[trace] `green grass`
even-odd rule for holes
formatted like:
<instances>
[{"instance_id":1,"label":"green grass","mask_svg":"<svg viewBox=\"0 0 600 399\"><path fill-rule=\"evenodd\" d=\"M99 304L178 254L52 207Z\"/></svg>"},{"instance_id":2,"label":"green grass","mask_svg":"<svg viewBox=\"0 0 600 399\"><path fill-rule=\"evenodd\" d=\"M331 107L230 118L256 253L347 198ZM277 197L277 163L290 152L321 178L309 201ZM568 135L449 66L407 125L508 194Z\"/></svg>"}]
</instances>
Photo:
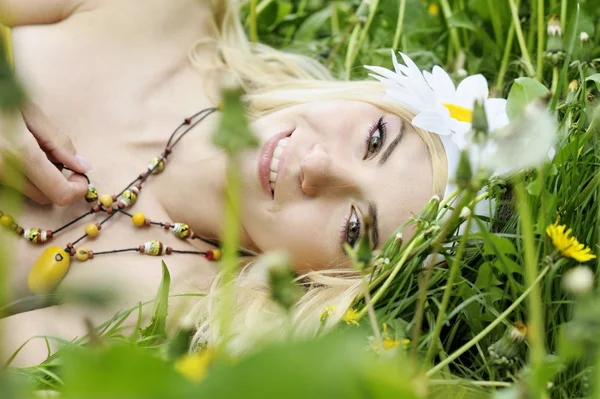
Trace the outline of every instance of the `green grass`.
<instances>
[{"instance_id":1,"label":"green grass","mask_svg":"<svg viewBox=\"0 0 600 399\"><path fill-rule=\"evenodd\" d=\"M421 232L392 255L389 266L369 276L370 295L359 298L355 306L364 316L358 329L343 323L333 335L297 343L275 344L238 360L221 351L203 383L192 384L175 372L171 361L180 354L178 338L167 338L162 327L164 312L157 311L151 328L140 325L125 334L123 313L94 332L93 344L85 345L79 339L38 367L11 369L3 376L17 389L55 389L70 397L124 397L230 397L234 392L241 396L282 397L422 397L427 396L484 397L508 386L505 397L550 397L557 398L600 397L596 376L600 374L600 301L595 292L578 298L564 291L563 275L578 263L557 254L544 229L559 217L580 241L600 254L600 211L598 204L600 177L600 110L597 106L600 84L600 10L595 1L520 0L382 0L378 1L266 0L249 2L242 11L250 37L284 50L307 54L325 63L339 79L367 78L363 64L391 66L390 47L408 53L423 70L440 64L458 81L462 73L481 73L487 78L494 96L507 97L516 78L531 77L553 91L549 106L558 115L560 136L554 161L492 185L490 195L508 211L475 234L463 237L450 234L456 227L452 220L430 229L436 223L425 213L417 217ZM409 346L378 356L369 349L368 337L375 327L380 333L385 322L388 338L411 338ZM504 334L519 320L528 325L528 339L507 356ZM565 33L556 51L547 52L546 24L552 14L557 14ZM440 252L447 262L423 269L423 261L432 253ZM496 353L502 350L510 364L502 364L488 351L492 345ZM598 259L585 263L597 274ZM590 36L586 45L579 40L582 30ZM470 223L484 227L483 220L473 218ZM571 81L578 81L576 90L567 88ZM466 189L463 202L475 193ZM376 316L376 327L368 324ZM0 74L6 83L11 77Z\"/></svg>"}]
</instances>

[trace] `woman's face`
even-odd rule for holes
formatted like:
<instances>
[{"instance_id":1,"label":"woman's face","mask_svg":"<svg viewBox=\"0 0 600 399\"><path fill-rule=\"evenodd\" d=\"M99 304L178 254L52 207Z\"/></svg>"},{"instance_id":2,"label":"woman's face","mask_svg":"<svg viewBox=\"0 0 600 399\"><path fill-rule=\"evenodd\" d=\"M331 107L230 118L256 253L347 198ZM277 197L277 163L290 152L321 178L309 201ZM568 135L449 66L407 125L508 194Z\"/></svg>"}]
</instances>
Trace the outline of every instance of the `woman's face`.
<instances>
[{"instance_id":1,"label":"woman's face","mask_svg":"<svg viewBox=\"0 0 600 399\"><path fill-rule=\"evenodd\" d=\"M278 249L287 249L297 270L316 270L350 265L342 247L344 242L355 243L363 232L362 215L370 215L374 223L372 242L379 249L396 229L412 215L420 211L432 195L432 169L428 150L412 126L394 114L390 114L368 103L356 101L322 101L293 106L269 115L250 125L261 143L257 150L244 153L242 160L244 187L243 221L245 245L261 252Z\"/></svg>"}]
</instances>

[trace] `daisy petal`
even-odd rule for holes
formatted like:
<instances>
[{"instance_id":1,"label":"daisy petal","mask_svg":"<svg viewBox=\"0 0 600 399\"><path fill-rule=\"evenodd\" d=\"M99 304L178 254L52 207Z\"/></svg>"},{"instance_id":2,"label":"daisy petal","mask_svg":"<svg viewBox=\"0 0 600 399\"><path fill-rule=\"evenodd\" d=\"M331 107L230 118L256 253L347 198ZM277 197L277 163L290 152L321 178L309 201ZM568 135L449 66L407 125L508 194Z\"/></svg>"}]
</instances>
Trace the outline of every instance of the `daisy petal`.
<instances>
[{"instance_id":1,"label":"daisy petal","mask_svg":"<svg viewBox=\"0 0 600 399\"><path fill-rule=\"evenodd\" d=\"M442 103L453 103L456 96L456 91L455 86L452 80L448 74L440 67L436 65L433 67L432 74L432 82L429 82L434 91L439 99Z\"/></svg>"},{"instance_id":2,"label":"daisy petal","mask_svg":"<svg viewBox=\"0 0 600 399\"><path fill-rule=\"evenodd\" d=\"M446 135L450 134L446 117L442 114L433 110L428 110L420 113L414 117L411 123L415 126L428 131L442 135Z\"/></svg>"},{"instance_id":3,"label":"daisy petal","mask_svg":"<svg viewBox=\"0 0 600 399\"><path fill-rule=\"evenodd\" d=\"M507 101L504 99L500 99L495 98L486 100L484 106L486 114L488 121L489 129L492 131L506 126L509 122L506 110Z\"/></svg>"},{"instance_id":4,"label":"daisy petal","mask_svg":"<svg viewBox=\"0 0 600 399\"><path fill-rule=\"evenodd\" d=\"M456 100L455 104L463 107L472 110L476 99L487 99L488 95L488 85L486 79L480 74L466 77L458 86L456 93Z\"/></svg>"}]
</instances>

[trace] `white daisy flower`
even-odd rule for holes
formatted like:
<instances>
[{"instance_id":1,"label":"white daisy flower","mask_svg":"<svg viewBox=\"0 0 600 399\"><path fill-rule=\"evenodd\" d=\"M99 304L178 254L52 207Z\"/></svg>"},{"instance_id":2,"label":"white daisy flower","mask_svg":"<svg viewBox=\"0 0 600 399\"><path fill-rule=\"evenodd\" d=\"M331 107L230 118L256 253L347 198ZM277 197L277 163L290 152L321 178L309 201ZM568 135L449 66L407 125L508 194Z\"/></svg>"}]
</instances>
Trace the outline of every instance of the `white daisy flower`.
<instances>
[{"instance_id":1,"label":"white daisy flower","mask_svg":"<svg viewBox=\"0 0 600 399\"><path fill-rule=\"evenodd\" d=\"M400 53L405 65L399 64L396 56L392 50L393 62L395 71L375 66L364 66L375 74L369 75L389 86L386 91L387 99L401 104L416 114L412 121L412 125L443 136L449 136L460 149L465 148L468 143L466 135L471 129L473 107L476 99L483 99L490 131L501 128L508 124L505 99L488 99L488 85L486 79L480 74L466 77L456 88L447 72L438 66L434 66L432 72L421 71L407 55Z\"/></svg>"}]
</instances>

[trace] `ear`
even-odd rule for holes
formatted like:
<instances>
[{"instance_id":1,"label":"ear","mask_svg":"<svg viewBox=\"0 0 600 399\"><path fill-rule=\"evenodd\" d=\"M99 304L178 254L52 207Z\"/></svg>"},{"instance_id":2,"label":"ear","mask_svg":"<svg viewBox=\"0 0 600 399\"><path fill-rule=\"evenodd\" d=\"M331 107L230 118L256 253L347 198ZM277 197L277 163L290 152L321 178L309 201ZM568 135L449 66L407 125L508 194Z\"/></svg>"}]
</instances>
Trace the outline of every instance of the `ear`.
<instances>
[{"instance_id":1,"label":"ear","mask_svg":"<svg viewBox=\"0 0 600 399\"><path fill-rule=\"evenodd\" d=\"M0 24L12 27L23 25L50 24L59 22L69 17L82 2L84 0L0 0Z\"/></svg>"}]
</instances>

